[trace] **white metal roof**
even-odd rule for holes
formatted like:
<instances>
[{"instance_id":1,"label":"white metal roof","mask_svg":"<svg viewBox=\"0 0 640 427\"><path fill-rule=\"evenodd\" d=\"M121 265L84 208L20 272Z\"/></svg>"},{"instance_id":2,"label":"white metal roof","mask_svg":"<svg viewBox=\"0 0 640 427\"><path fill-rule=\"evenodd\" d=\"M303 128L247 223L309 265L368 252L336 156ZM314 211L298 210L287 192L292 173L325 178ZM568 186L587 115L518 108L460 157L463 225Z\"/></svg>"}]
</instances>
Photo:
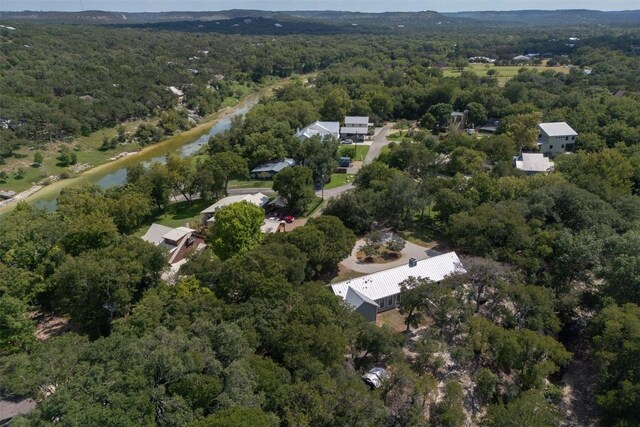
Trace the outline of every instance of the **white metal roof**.
<instances>
[{"instance_id":1,"label":"white metal roof","mask_svg":"<svg viewBox=\"0 0 640 427\"><path fill-rule=\"evenodd\" d=\"M162 243L166 234L173 230L171 227L170 227L155 223L153 223L142 237L141 236L142 240L146 241L155 245L158 245Z\"/></svg>"},{"instance_id":2,"label":"white metal roof","mask_svg":"<svg viewBox=\"0 0 640 427\"><path fill-rule=\"evenodd\" d=\"M369 117L361 116L345 116L345 120L344 121L345 125L355 125L368 126L369 121Z\"/></svg>"},{"instance_id":3,"label":"white metal roof","mask_svg":"<svg viewBox=\"0 0 640 427\"><path fill-rule=\"evenodd\" d=\"M455 251L444 254L418 261L416 266L410 268L408 263L402 266L392 268L368 275L338 283L331 286L334 293L339 296L345 299L350 288L372 300L377 300L400 293L400 283L410 277L423 278L427 278L435 282L440 281L446 277L455 273L463 273L465 271Z\"/></svg>"},{"instance_id":4,"label":"white metal roof","mask_svg":"<svg viewBox=\"0 0 640 427\"><path fill-rule=\"evenodd\" d=\"M183 238L185 236L195 231L191 229L186 227L179 227L175 229L172 229L164 235L162 237L167 240L171 241L176 242Z\"/></svg>"},{"instance_id":5,"label":"white metal roof","mask_svg":"<svg viewBox=\"0 0 640 427\"><path fill-rule=\"evenodd\" d=\"M515 164L517 169L522 170L526 172L547 172L553 169L554 163L551 161L541 153L524 153L518 158L516 158Z\"/></svg>"},{"instance_id":6,"label":"white metal roof","mask_svg":"<svg viewBox=\"0 0 640 427\"><path fill-rule=\"evenodd\" d=\"M540 123L539 126L540 130L548 136L552 137L559 136L578 136L577 132L570 127L566 122L551 122L549 123Z\"/></svg>"},{"instance_id":7,"label":"white metal roof","mask_svg":"<svg viewBox=\"0 0 640 427\"><path fill-rule=\"evenodd\" d=\"M255 193L253 194L235 195L226 197L217 201L217 202L205 209L200 213L204 214L213 213L218 209L224 206L243 201L246 201L262 208L268 201L269 197L262 193Z\"/></svg>"},{"instance_id":8,"label":"white metal roof","mask_svg":"<svg viewBox=\"0 0 640 427\"><path fill-rule=\"evenodd\" d=\"M296 133L296 136L299 137L311 138L313 136L318 135L323 136L329 134L337 138L339 137L339 129L340 127L339 122L330 122L316 121Z\"/></svg>"}]
</instances>

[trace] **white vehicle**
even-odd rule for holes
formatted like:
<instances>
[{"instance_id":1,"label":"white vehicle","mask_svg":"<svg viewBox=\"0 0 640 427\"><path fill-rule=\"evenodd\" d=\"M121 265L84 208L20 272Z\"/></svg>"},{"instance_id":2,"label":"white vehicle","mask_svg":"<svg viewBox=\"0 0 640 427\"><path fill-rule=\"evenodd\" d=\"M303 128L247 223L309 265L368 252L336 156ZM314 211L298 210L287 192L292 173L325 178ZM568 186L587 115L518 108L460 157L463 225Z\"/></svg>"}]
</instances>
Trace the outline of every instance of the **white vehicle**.
<instances>
[{"instance_id":1,"label":"white vehicle","mask_svg":"<svg viewBox=\"0 0 640 427\"><path fill-rule=\"evenodd\" d=\"M342 144L353 144L353 140L351 139L344 139L342 142Z\"/></svg>"},{"instance_id":2,"label":"white vehicle","mask_svg":"<svg viewBox=\"0 0 640 427\"><path fill-rule=\"evenodd\" d=\"M366 384L370 386L373 389L378 388L382 385L384 381L388 380L390 376L389 375L384 368L373 368L366 373L362 377Z\"/></svg>"}]
</instances>

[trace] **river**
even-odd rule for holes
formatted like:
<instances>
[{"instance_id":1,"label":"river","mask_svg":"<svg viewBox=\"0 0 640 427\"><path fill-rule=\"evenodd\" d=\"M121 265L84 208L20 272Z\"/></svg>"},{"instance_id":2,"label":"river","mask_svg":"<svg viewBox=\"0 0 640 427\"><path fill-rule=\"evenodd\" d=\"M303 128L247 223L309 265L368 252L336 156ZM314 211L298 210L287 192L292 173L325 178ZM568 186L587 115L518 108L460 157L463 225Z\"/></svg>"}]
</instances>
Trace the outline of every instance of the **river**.
<instances>
[{"instance_id":1,"label":"river","mask_svg":"<svg viewBox=\"0 0 640 427\"><path fill-rule=\"evenodd\" d=\"M27 202L32 203L37 207L52 211L56 209L56 200L61 191L65 188L89 184L94 184L104 188L114 187L126 183L127 169L134 164L141 163L148 165L154 162L163 162L167 153L177 151L182 158L196 155L212 136L229 129L233 118L247 113L253 106L257 104L260 98L271 87L249 96L236 106L226 111L219 112L216 119L200 124L193 128L159 143L149 146L137 153L114 161L96 166L73 178L59 181L48 186L26 199ZM0 210L0 215L14 209L15 203Z\"/></svg>"}]
</instances>

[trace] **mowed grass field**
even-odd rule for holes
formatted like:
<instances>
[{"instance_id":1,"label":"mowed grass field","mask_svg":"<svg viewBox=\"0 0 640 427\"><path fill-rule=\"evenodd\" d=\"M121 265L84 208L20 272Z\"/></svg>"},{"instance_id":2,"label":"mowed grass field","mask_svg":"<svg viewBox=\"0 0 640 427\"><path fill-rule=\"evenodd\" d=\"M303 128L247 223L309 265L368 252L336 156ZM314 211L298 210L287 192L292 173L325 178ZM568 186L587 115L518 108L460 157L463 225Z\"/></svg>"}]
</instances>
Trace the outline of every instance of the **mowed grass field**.
<instances>
[{"instance_id":1,"label":"mowed grass field","mask_svg":"<svg viewBox=\"0 0 640 427\"><path fill-rule=\"evenodd\" d=\"M540 72L548 70L567 74L569 71L569 66L562 66L548 67L543 64L536 66L532 65L512 66L496 66L492 64L487 64L475 63L465 67L464 71L471 71L481 77L486 76L489 70L493 69L497 71L497 78L500 86L504 86L508 80L517 75L520 69L534 69ZM443 71L444 77L459 77L461 72L452 68L448 68Z\"/></svg>"}]
</instances>

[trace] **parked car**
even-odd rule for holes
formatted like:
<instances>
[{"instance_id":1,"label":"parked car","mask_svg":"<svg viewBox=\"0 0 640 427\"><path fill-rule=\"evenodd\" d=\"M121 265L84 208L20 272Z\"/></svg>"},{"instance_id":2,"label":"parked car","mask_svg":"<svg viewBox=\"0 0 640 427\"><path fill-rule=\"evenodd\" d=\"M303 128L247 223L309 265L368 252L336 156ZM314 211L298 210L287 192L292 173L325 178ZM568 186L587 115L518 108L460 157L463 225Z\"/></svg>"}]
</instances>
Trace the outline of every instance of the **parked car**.
<instances>
[{"instance_id":1,"label":"parked car","mask_svg":"<svg viewBox=\"0 0 640 427\"><path fill-rule=\"evenodd\" d=\"M342 142L342 144L353 144L353 140L351 139L344 139Z\"/></svg>"},{"instance_id":2,"label":"parked car","mask_svg":"<svg viewBox=\"0 0 640 427\"><path fill-rule=\"evenodd\" d=\"M383 368L376 367L373 368L363 375L363 379L366 384L373 389L381 387L384 381L388 380L390 377L386 370Z\"/></svg>"},{"instance_id":3,"label":"parked car","mask_svg":"<svg viewBox=\"0 0 640 427\"><path fill-rule=\"evenodd\" d=\"M287 223L291 223L296 219L293 216L289 215L284 215L280 217L281 222L282 221L285 221Z\"/></svg>"}]
</instances>

